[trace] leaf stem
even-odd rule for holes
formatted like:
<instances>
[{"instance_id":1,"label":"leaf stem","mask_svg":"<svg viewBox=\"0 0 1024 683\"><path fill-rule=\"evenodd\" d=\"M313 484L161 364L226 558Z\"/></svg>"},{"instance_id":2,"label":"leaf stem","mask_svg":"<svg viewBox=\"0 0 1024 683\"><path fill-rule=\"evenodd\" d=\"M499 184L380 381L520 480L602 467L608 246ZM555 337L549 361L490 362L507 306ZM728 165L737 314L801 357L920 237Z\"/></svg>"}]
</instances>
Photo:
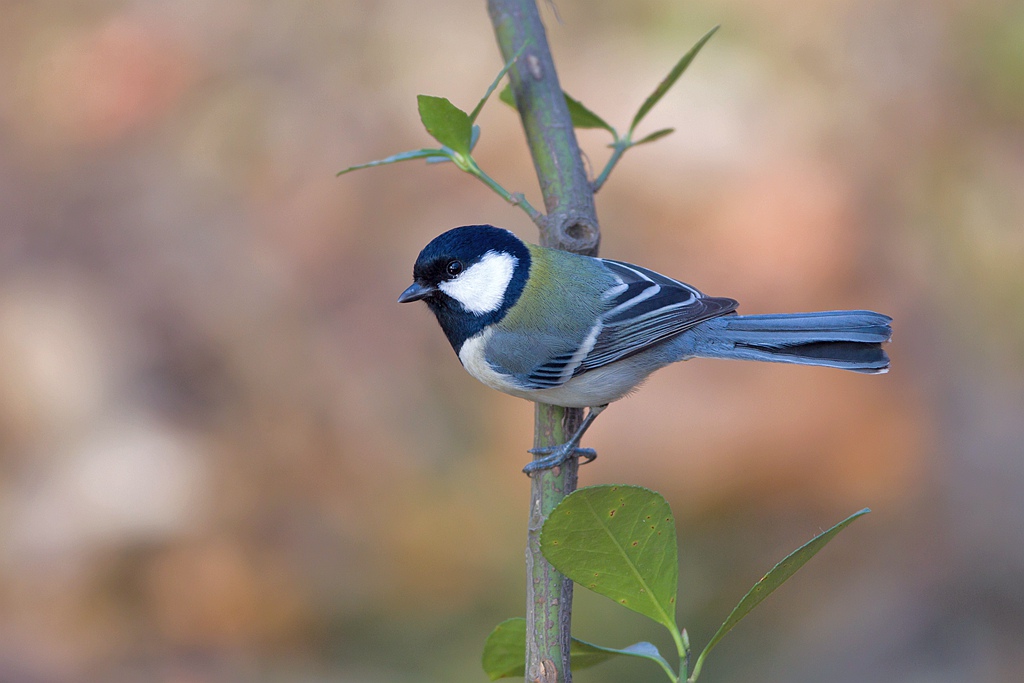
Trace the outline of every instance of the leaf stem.
<instances>
[{"instance_id":1,"label":"leaf stem","mask_svg":"<svg viewBox=\"0 0 1024 683\"><path fill-rule=\"evenodd\" d=\"M466 171L476 177L509 203L519 207L536 223L543 220L543 215L539 212L528 202L523 194L519 192L511 193L507 190L480 168L476 161L471 157L466 157Z\"/></svg>"},{"instance_id":2,"label":"leaf stem","mask_svg":"<svg viewBox=\"0 0 1024 683\"><path fill-rule=\"evenodd\" d=\"M616 139L612 146L613 152L601 173L592 183L592 188L594 193L598 192L608 178L613 169L628 148L632 146L631 141L627 138L621 139Z\"/></svg>"},{"instance_id":3,"label":"leaf stem","mask_svg":"<svg viewBox=\"0 0 1024 683\"><path fill-rule=\"evenodd\" d=\"M674 672L666 661L662 660L655 660L667 675L669 679L673 683L680 683L680 678L678 674Z\"/></svg>"},{"instance_id":4,"label":"leaf stem","mask_svg":"<svg viewBox=\"0 0 1024 683\"><path fill-rule=\"evenodd\" d=\"M691 653L691 648L688 635L686 629L684 628L681 633L685 655L682 658L679 675L679 680L681 681L687 678L689 669Z\"/></svg>"},{"instance_id":5,"label":"leaf stem","mask_svg":"<svg viewBox=\"0 0 1024 683\"><path fill-rule=\"evenodd\" d=\"M684 641L684 638L677 626L676 628L669 629L675 643L679 657L680 665L680 669L676 677L677 682L685 679L686 675L687 663L689 651L688 643Z\"/></svg>"}]
</instances>

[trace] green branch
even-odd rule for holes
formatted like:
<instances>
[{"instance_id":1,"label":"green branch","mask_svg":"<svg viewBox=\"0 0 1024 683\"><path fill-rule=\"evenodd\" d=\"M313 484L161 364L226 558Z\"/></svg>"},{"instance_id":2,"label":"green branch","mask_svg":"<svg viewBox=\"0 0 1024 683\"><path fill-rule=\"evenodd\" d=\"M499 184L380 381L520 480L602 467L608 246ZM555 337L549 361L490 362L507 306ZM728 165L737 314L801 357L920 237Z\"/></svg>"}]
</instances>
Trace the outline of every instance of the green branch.
<instances>
[{"instance_id":1,"label":"green branch","mask_svg":"<svg viewBox=\"0 0 1024 683\"><path fill-rule=\"evenodd\" d=\"M544 200L547 217L539 225L542 245L581 253L596 254L600 236L592 189L587 176L573 128L573 123L560 85L535 0L488 0L488 9L504 60L520 54L509 74L513 96L518 108Z\"/></svg>"},{"instance_id":2,"label":"green branch","mask_svg":"<svg viewBox=\"0 0 1024 683\"><path fill-rule=\"evenodd\" d=\"M488 0L488 9L503 58L509 62L514 55L519 55L509 73L512 96L517 105L548 214L538 221L542 245L596 256L601 238L592 192L573 127L573 122L557 74L535 0ZM572 458L560 467L536 472L531 479L531 495L527 550L527 627L525 680L557 681L571 683L570 652L570 631L573 582L554 569L540 551L539 532L550 511L576 487L578 462ZM537 403L535 413L535 448L560 445L583 419L582 411Z\"/></svg>"}]
</instances>

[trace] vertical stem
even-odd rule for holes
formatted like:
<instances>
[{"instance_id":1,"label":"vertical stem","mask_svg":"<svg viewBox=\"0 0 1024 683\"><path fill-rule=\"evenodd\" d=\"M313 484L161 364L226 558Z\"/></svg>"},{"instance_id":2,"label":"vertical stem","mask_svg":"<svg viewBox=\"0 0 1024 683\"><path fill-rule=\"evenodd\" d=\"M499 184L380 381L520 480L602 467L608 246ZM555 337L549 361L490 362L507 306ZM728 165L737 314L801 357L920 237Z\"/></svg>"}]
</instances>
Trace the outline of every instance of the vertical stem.
<instances>
[{"instance_id":1,"label":"vertical stem","mask_svg":"<svg viewBox=\"0 0 1024 683\"><path fill-rule=\"evenodd\" d=\"M520 56L509 73L513 92L538 177L547 213L538 223L542 245L596 256L601 237L591 188L535 0L488 0L489 12L505 62L520 52ZM573 458L560 467L535 473L531 482L531 501L526 554L527 574L527 626L526 681L572 683L569 662L572 582L554 569L540 553L539 536L542 523L558 502L576 488L578 462ZM572 434L583 418L582 411L536 403L534 447L554 446L564 442L567 434Z\"/></svg>"},{"instance_id":2,"label":"vertical stem","mask_svg":"<svg viewBox=\"0 0 1024 683\"><path fill-rule=\"evenodd\" d=\"M578 464L573 458L559 468L541 471L531 476L531 495L526 554L527 582L527 596L526 681L564 681L571 682L571 673L568 661L573 583L552 567L543 556L540 549L540 532L544 521L558 502L576 488ZM535 446L556 445L563 442L572 427L565 418L569 409L537 403L535 407Z\"/></svg>"},{"instance_id":3,"label":"vertical stem","mask_svg":"<svg viewBox=\"0 0 1024 683\"><path fill-rule=\"evenodd\" d=\"M534 163L548 216L540 224L542 245L593 255L597 253L600 237L593 195L548 44L545 30L534 0L488 0L488 9L505 62L519 53L516 63L509 72L512 89Z\"/></svg>"}]
</instances>

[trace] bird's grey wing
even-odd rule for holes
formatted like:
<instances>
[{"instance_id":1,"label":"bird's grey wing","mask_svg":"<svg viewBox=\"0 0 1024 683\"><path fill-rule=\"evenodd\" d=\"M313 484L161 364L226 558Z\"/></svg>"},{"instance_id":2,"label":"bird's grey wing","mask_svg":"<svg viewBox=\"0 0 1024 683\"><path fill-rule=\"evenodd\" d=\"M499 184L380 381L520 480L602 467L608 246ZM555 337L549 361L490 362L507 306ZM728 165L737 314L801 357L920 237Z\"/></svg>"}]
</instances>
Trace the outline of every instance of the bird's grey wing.
<instances>
[{"instance_id":1,"label":"bird's grey wing","mask_svg":"<svg viewBox=\"0 0 1024 683\"><path fill-rule=\"evenodd\" d=\"M526 390L538 390L559 386L572 377L578 362L573 360L575 355L579 353L580 340L566 338L560 334L537 330L511 330L496 328L488 341L487 355L491 366L495 371L512 377L519 388ZM539 364L536 359L544 359Z\"/></svg>"},{"instance_id":2,"label":"bird's grey wing","mask_svg":"<svg viewBox=\"0 0 1024 683\"><path fill-rule=\"evenodd\" d=\"M627 358L678 335L705 320L731 313L738 307L737 301L727 298L707 297L695 288L647 269L628 263L602 259L603 264L618 278L618 283L605 294L609 304L601 318L589 350L573 368L572 376Z\"/></svg>"},{"instance_id":3,"label":"bird's grey wing","mask_svg":"<svg viewBox=\"0 0 1024 683\"><path fill-rule=\"evenodd\" d=\"M488 357L495 371L512 376L522 389L532 390L556 387L583 373L634 355L675 336L705 320L730 313L738 306L733 299L707 297L693 287L635 265L603 259L599 259L613 276L602 296L604 303L601 313L590 328L565 336L565 331L518 330L496 329L488 345Z\"/></svg>"}]
</instances>

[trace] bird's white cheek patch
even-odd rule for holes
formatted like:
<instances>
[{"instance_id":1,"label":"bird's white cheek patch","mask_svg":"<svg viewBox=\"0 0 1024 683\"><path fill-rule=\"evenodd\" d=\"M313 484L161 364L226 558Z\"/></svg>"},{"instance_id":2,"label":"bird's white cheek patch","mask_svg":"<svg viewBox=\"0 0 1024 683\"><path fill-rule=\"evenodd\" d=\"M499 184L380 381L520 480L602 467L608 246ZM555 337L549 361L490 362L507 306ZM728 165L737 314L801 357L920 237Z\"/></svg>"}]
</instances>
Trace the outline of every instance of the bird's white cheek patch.
<instances>
[{"instance_id":1,"label":"bird's white cheek patch","mask_svg":"<svg viewBox=\"0 0 1024 683\"><path fill-rule=\"evenodd\" d=\"M502 305L507 288L511 280L518 261L514 256L504 252L488 251L479 261L467 269L454 279L441 282L438 286L440 290L460 303L467 311L476 315L482 315L496 311Z\"/></svg>"}]
</instances>

